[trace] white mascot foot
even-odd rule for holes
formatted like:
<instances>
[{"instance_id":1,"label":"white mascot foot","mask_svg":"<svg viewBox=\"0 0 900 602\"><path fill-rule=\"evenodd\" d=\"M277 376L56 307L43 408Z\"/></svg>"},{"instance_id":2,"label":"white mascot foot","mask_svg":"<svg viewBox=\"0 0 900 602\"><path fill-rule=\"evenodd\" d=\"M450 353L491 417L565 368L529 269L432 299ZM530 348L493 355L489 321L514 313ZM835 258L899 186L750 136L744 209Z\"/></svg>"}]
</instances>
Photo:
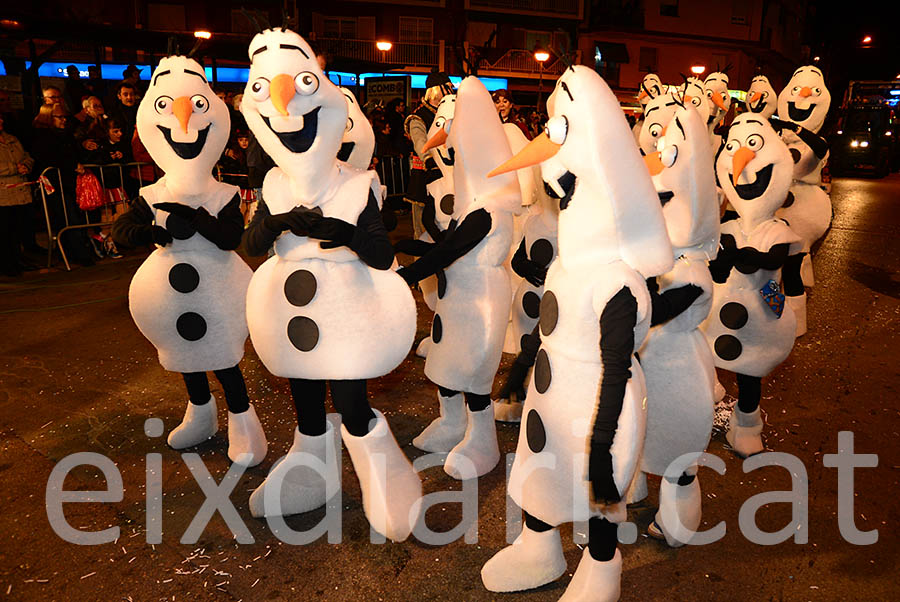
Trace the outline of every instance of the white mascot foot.
<instances>
[{"instance_id":1,"label":"white mascot foot","mask_svg":"<svg viewBox=\"0 0 900 602\"><path fill-rule=\"evenodd\" d=\"M513 544L496 553L482 568L481 577L485 588L492 592L512 592L533 589L554 581L566 571L566 563L561 544L559 530L555 528L544 532L531 531L526 525Z\"/></svg>"},{"instance_id":2,"label":"white mascot foot","mask_svg":"<svg viewBox=\"0 0 900 602\"><path fill-rule=\"evenodd\" d=\"M261 463L267 452L267 441L261 424L255 411L255 407L250 403L248 410L239 414L228 412L228 456L232 462L248 467L252 467Z\"/></svg>"},{"instance_id":3,"label":"white mascot foot","mask_svg":"<svg viewBox=\"0 0 900 602\"><path fill-rule=\"evenodd\" d=\"M803 335L807 332L807 296L805 292L798 296L787 296L786 299L787 305L790 306L796 317L797 324L796 329L796 337L799 337Z\"/></svg>"},{"instance_id":4,"label":"white mascot foot","mask_svg":"<svg viewBox=\"0 0 900 602\"><path fill-rule=\"evenodd\" d=\"M804 287L814 287L814 271L810 253L807 253L802 260L800 272L801 277Z\"/></svg>"},{"instance_id":5,"label":"white mascot foot","mask_svg":"<svg viewBox=\"0 0 900 602\"><path fill-rule=\"evenodd\" d=\"M634 504L646 499L649 494L646 474L641 470L636 471L632 481L626 493L626 505Z\"/></svg>"},{"instance_id":6,"label":"white mascot foot","mask_svg":"<svg viewBox=\"0 0 900 602\"><path fill-rule=\"evenodd\" d=\"M210 395L210 399L205 405L195 405L189 401L182 422L174 429L170 433L167 440L169 446L177 450L188 448L200 444L215 435L218 429L217 414L217 409L214 396Z\"/></svg>"},{"instance_id":7,"label":"white mascot foot","mask_svg":"<svg viewBox=\"0 0 900 602\"><path fill-rule=\"evenodd\" d=\"M719 402L723 400L727 392L725 388L716 377L714 387L714 401Z\"/></svg>"},{"instance_id":8,"label":"white mascot foot","mask_svg":"<svg viewBox=\"0 0 900 602\"><path fill-rule=\"evenodd\" d=\"M372 528L394 542L404 541L410 534L418 521L421 512L422 492L421 480L410 462L399 447L383 415L374 409L377 420L375 427L363 437L352 436L342 425L343 438L361 486L365 514Z\"/></svg>"},{"instance_id":9,"label":"white mascot foot","mask_svg":"<svg viewBox=\"0 0 900 602\"><path fill-rule=\"evenodd\" d=\"M621 585L622 559L620 551L616 549L614 557L610 561L601 562L594 560L586 547L583 553L582 558L570 583L559 602L614 602L619 600Z\"/></svg>"},{"instance_id":10,"label":"white mascot foot","mask_svg":"<svg viewBox=\"0 0 900 602\"><path fill-rule=\"evenodd\" d=\"M473 412L467 409L468 423L463 440L449 452L444 464L444 469L447 474L460 480L476 478L488 473L499 463L500 455L494 420L493 407L489 404L484 410Z\"/></svg>"},{"instance_id":11,"label":"white mascot foot","mask_svg":"<svg viewBox=\"0 0 900 602\"><path fill-rule=\"evenodd\" d=\"M726 439L738 455L744 458L763 451L764 448L761 439L762 422L759 408L750 413L741 412L736 405L729 421L729 429L726 435Z\"/></svg>"},{"instance_id":12,"label":"white mascot foot","mask_svg":"<svg viewBox=\"0 0 900 602\"><path fill-rule=\"evenodd\" d=\"M492 401L495 421L507 423L520 423L523 409L523 404L520 402L514 402L504 399Z\"/></svg>"},{"instance_id":13,"label":"white mascot foot","mask_svg":"<svg viewBox=\"0 0 900 602\"><path fill-rule=\"evenodd\" d=\"M432 340L430 336L423 339L417 347L415 353L419 357L426 358L432 344Z\"/></svg>"},{"instance_id":14,"label":"white mascot foot","mask_svg":"<svg viewBox=\"0 0 900 602\"><path fill-rule=\"evenodd\" d=\"M670 547L679 547L687 543L695 533L700 524L701 514L701 492L698 480L695 475L694 480L687 485L682 486L669 482L666 478L662 479L660 490L660 507L648 531L651 536L660 539L665 539Z\"/></svg>"},{"instance_id":15,"label":"white mascot foot","mask_svg":"<svg viewBox=\"0 0 900 602\"><path fill-rule=\"evenodd\" d=\"M266 516L287 516L310 511L325 505L328 500L340 491L340 439L337 423L340 417L336 414L328 414L325 433L317 436L303 435L295 427L293 443L287 454L274 465L265 480L250 496L249 505L252 516L258 518Z\"/></svg>"},{"instance_id":16,"label":"white mascot foot","mask_svg":"<svg viewBox=\"0 0 900 602\"><path fill-rule=\"evenodd\" d=\"M442 397L438 391L438 398L440 406L440 415L413 440L412 445L418 449L429 452L447 453L461 442L466 433L466 418L464 398L462 392L450 397Z\"/></svg>"}]
</instances>

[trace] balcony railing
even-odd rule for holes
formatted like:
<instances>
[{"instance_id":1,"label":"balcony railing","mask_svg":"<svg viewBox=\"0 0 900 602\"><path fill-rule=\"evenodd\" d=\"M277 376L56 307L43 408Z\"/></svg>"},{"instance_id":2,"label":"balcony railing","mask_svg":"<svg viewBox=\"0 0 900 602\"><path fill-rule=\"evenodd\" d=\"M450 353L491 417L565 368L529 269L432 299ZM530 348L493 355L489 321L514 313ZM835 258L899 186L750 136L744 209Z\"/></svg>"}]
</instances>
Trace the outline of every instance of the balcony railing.
<instances>
[{"instance_id":1,"label":"balcony railing","mask_svg":"<svg viewBox=\"0 0 900 602\"><path fill-rule=\"evenodd\" d=\"M495 61L490 61L483 57L479 64L479 72L493 71L500 72L539 76L541 69L540 63L535 60L533 51L521 49L509 49ZM557 57L553 57L553 60L544 61L543 74L550 76L560 76L566 68L566 63Z\"/></svg>"},{"instance_id":2,"label":"balcony railing","mask_svg":"<svg viewBox=\"0 0 900 602\"><path fill-rule=\"evenodd\" d=\"M474 10L510 12L521 14L526 13L551 15L560 18L581 18L581 0L466 0L466 8Z\"/></svg>"},{"instance_id":3,"label":"balcony railing","mask_svg":"<svg viewBox=\"0 0 900 602\"><path fill-rule=\"evenodd\" d=\"M336 57L341 57L350 59L397 64L414 67L433 67L439 65L439 44L394 43L390 50L384 52L377 49L374 40L342 39L317 38L315 42L317 50L327 52Z\"/></svg>"}]
</instances>

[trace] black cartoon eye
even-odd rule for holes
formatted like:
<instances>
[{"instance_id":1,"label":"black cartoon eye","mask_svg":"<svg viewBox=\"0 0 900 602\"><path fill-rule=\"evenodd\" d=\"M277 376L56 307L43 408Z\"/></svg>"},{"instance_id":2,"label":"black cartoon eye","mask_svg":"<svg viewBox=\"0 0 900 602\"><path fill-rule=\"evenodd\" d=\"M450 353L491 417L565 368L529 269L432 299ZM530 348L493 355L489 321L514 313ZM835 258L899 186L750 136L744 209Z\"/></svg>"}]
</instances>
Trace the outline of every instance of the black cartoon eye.
<instances>
[{"instance_id":1,"label":"black cartoon eye","mask_svg":"<svg viewBox=\"0 0 900 602\"><path fill-rule=\"evenodd\" d=\"M545 127L545 131L551 142L560 145L564 143L567 137L568 127L568 120L563 114L549 119Z\"/></svg>"},{"instance_id":2,"label":"black cartoon eye","mask_svg":"<svg viewBox=\"0 0 900 602\"><path fill-rule=\"evenodd\" d=\"M801 87L799 86L795 86L794 88L793 86L791 93L795 95L799 93L801 89Z\"/></svg>"},{"instance_id":3,"label":"black cartoon eye","mask_svg":"<svg viewBox=\"0 0 900 602\"><path fill-rule=\"evenodd\" d=\"M662 133L663 127L658 123L654 123L649 126L648 130L651 136L655 138L659 137Z\"/></svg>"},{"instance_id":4,"label":"black cartoon eye","mask_svg":"<svg viewBox=\"0 0 900 602\"><path fill-rule=\"evenodd\" d=\"M259 78L253 82L250 87L250 94L253 99L258 102L265 101L269 96L269 89L270 83L268 79L264 78Z\"/></svg>"},{"instance_id":5,"label":"black cartoon eye","mask_svg":"<svg viewBox=\"0 0 900 602\"><path fill-rule=\"evenodd\" d=\"M438 130L442 129L444 127L445 121L446 121L444 117L439 117L437 118L436 118L433 125Z\"/></svg>"},{"instance_id":6,"label":"black cartoon eye","mask_svg":"<svg viewBox=\"0 0 900 602\"><path fill-rule=\"evenodd\" d=\"M691 104L693 104L695 106L700 106L700 102L701 102L699 97L693 97L691 100Z\"/></svg>"},{"instance_id":7,"label":"black cartoon eye","mask_svg":"<svg viewBox=\"0 0 900 602\"><path fill-rule=\"evenodd\" d=\"M319 81L317 76L310 72L302 72L294 78L296 90L303 95L309 95L315 93L319 85Z\"/></svg>"},{"instance_id":8,"label":"black cartoon eye","mask_svg":"<svg viewBox=\"0 0 900 602\"><path fill-rule=\"evenodd\" d=\"M734 154L741 144L736 139L732 139L728 141L725 147L726 151L730 154Z\"/></svg>"},{"instance_id":9,"label":"black cartoon eye","mask_svg":"<svg viewBox=\"0 0 900 602\"><path fill-rule=\"evenodd\" d=\"M160 114L167 114L171 113L173 100L170 96L161 96L155 101L154 106L155 110Z\"/></svg>"},{"instance_id":10,"label":"black cartoon eye","mask_svg":"<svg viewBox=\"0 0 900 602\"><path fill-rule=\"evenodd\" d=\"M204 113L209 109L209 104L208 100L203 96L198 94L191 97L191 101L193 112L198 113Z\"/></svg>"},{"instance_id":11,"label":"black cartoon eye","mask_svg":"<svg viewBox=\"0 0 900 602\"><path fill-rule=\"evenodd\" d=\"M752 134L747 138L746 145L749 149L755 152L760 150L764 145L764 140L762 136L758 134Z\"/></svg>"},{"instance_id":12,"label":"black cartoon eye","mask_svg":"<svg viewBox=\"0 0 900 602\"><path fill-rule=\"evenodd\" d=\"M352 130L354 123L353 124L353 119L348 117L348 121L346 126L345 128L345 132L349 132Z\"/></svg>"},{"instance_id":13,"label":"black cartoon eye","mask_svg":"<svg viewBox=\"0 0 900 602\"><path fill-rule=\"evenodd\" d=\"M816 87L812 89L813 93L817 96L821 96L822 92L822 88Z\"/></svg>"},{"instance_id":14,"label":"black cartoon eye","mask_svg":"<svg viewBox=\"0 0 900 602\"><path fill-rule=\"evenodd\" d=\"M708 89L707 91L706 89L706 96L710 98L712 97L713 91Z\"/></svg>"},{"instance_id":15,"label":"black cartoon eye","mask_svg":"<svg viewBox=\"0 0 900 602\"><path fill-rule=\"evenodd\" d=\"M761 96L763 99L768 98L769 94L768 91L763 91L765 92L762 92Z\"/></svg>"}]
</instances>

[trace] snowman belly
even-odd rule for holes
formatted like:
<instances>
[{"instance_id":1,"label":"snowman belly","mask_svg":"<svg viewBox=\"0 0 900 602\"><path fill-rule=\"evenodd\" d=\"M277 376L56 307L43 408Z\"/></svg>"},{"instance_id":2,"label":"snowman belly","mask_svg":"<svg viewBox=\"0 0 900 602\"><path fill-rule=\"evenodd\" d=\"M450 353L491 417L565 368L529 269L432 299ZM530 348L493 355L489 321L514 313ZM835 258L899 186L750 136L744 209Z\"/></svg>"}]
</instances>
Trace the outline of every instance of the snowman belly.
<instances>
[{"instance_id":1,"label":"snowman belly","mask_svg":"<svg viewBox=\"0 0 900 602\"><path fill-rule=\"evenodd\" d=\"M716 366L736 373L760 377L766 376L790 354L795 338L796 318L787 304L780 318L766 305L759 292L767 278L761 277L750 278L734 271L725 284L716 284L714 288L713 305L709 316L702 326L712 351Z\"/></svg>"},{"instance_id":2,"label":"snowman belly","mask_svg":"<svg viewBox=\"0 0 900 602\"><path fill-rule=\"evenodd\" d=\"M671 462L683 454L704 452L710 437L714 412L714 393L715 371L709 345L699 330L681 331L670 329L663 325L651 330L647 340L640 351L641 364L645 372L648 404L647 427L642 464L642 471L662 476Z\"/></svg>"},{"instance_id":3,"label":"snowman belly","mask_svg":"<svg viewBox=\"0 0 900 602\"><path fill-rule=\"evenodd\" d=\"M250 267L233 252L177 252L157 248L137 270L129 288L129 302L131 314L140 331L157 348L161 365L167 370L185 373L224 369L237 365L243 356L248 331L245 316L246 291L252 275Z\"/></svg>"},{"instance_id":4,"label":"snowman belly","mask_svg":"<svg viewBox=\"0 0 900 602\"><path fill-rule=\"evenodd\" d=\"M811 246L825 234L831 222L832 216L832 207L830 199L826 192L817 185L806 184L794 181L790 189L790 193L793 197L793 203L781 208L776 212L776 216L787 221L790 227L803 241L803 251L808 252Z\"/></svg>"},{"instance_id":5,"label":"snowman belly","mask_svg":"<svg viewBox=\"0 0 900 602\"><path fill-rule=\"evenodd\" d=\"M247 320L253 345L266 368L275 376L321 380L346 380L375 378L390 372L405 358L413 342L416 324L415 302L404 280L393 271L375 270L358 261L337 262L314 258L290 261L276 255L260 266L254 274L247 293Z\"/></svg>"},{"instance_id":6,"label":"snowman belly","mask_svg":"<svg viewBox=\"0 0 900 602\"><path fill-rule=\"evenodd\" d=\"M515 458L509 479L509 494L522 509L550 525L586 520L594 516L604 516L614 521L624 520L624 502L608 506L592 504L587 476L590 435L597 406L599 386L602 378L602 367L600 363L582 362L541 349L525 402ZM646 421L645 385L643 372L638 361L632 361L630 378L627 384L621 413L611 449L614 478L622 497L634 474L643 443Z\"/></svg>"},{"instance_id":7,"label":"snowman belly","mask_svg":"<svg viewBox=\"0 0 900 602\"><path fill-rule=\"evenodd\" d=\"M463 265L454 264L438 276L438 297L432 329L432 344L425 363L425 376L436 384L452 390L489 395L500 360L509 316L510 288L505 269L501 266L489 266L467 263Z\"/></svg>"}]
</instances>

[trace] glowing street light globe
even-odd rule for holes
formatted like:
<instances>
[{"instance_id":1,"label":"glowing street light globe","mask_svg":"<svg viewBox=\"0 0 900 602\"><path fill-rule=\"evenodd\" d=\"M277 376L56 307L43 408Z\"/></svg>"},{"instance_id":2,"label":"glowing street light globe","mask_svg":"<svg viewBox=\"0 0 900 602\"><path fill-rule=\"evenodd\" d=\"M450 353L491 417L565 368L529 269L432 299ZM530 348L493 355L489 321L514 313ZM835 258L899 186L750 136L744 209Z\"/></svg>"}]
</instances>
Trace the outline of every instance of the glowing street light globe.
<instances>
[{"instance_id":1,"label":"glowing street light globe","mask_svg":"<svg viewBox=\"0 0 900 602\"><path fill-rule=\"evenodd\" d=\"M541 49L536 49L534 52L534 57L537 61L542 63L549 59L550 55L548 51Z\"/></svg>"},{"instance_id":2,"label":"glowing street light globe","mask_svg":"<svg viewBox=\"0 0 900 602\"><path fill-rule=\"evenodd\" d=\"M698 76L704 73L706 69L706 67L702 65L695 65L691 67L691 72Z\"/></svg>"},{"instance_id":3,"label":"glowing street light globe","mask_svg":"<svg viewBox=\"0 0 900 602\"><path fill-rule=\"evenodd\" d=\"M378 50L384 52L389 51L392 47L392 43L389 41L377 41L375 45Z\"/></svg>"},{"instance_id":4,"label":"glowing street light globe","mask_svg":"<svg viewBox=\"0 0 900 602\"><path fill-rule=\"evenodd\" d=\"M194 31L194 36L197 38L203 39L207 39L207 40L211 38L211 32L207 31L202 30L198 31Z\"/></svg>"}]
</instances>

